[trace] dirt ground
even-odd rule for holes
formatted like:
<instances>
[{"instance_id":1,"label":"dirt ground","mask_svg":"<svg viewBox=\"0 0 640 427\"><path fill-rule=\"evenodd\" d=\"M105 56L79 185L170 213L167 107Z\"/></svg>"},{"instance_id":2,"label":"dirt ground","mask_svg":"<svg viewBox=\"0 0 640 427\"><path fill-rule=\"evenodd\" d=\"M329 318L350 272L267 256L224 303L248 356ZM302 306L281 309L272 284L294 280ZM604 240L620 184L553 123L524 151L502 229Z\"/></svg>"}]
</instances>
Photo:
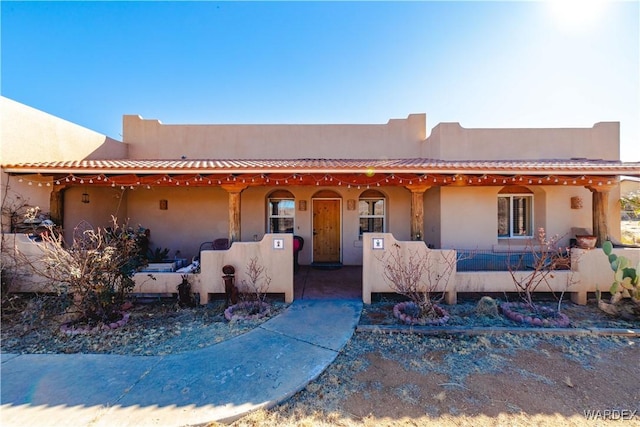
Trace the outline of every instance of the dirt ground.
<instances>
[{"instance_id":1,"label":"dirt ground","mask_svg":"<svg viewBox=\"0 0 640 427\"><path fill-rule=\"evenodd\" d=\"M512 414L524 420L541 417L553 422L566 421L575 417L578 424L584 421L584 411L588 409L596 410L617 409L638 410L640 403L640 384L636 365L631 360L640 361L640 348L636 346L615 354L606 354L589 369L574 361L566 360L558 347L548 345L536 350L521 350L506 360L503 371L499 374L471 374L463 385L452 383L442 374L428 375L409 372L396 362L383 359L379 354L371 354L367 357L371 364L367 370L358 374L357 379L375 386L373 390L364 390L349 397L345 402L344 409L360 418L366 417L399 419L406 417L416 420L426 416L430 418L442 416L454 423L467 419L473 424L473 420L479 418L499 419L501 414ZM399 395L394 391L403 387L411 396ZM619 359L631 362L620 364ZM640 413L636 420L640 423Z\"/></svg>"},{"instance_id":2,"label":"dirt ground","mask_svg":"<svg viewBox=\"0 0 640 427\"><path fill-rule=\"evenodd\" d=\"M640 426L640 339L608 338L481 337L452 337L448 338L357 335L333 365L313 383L286 403L269 410L251 414L236 422L235 426L299 425L386 426L526 426L537 425L552 426L615 425ZM394 343L401 349L396 352L391 349Z\"/></svg>"},{"instance_id":3,"label":"dirt ground","mask_svg":"<svg viewBox=\"0 0 640 427\"><path fill-rule=\"evenodd\" d=\"M250 414L235 422L234 426L526 426L640 425L640 338L584 335L495 333L475 336L453 335L430 336L411 333L384 333L374 328L374 332L356 332L330 366L315 380L282 404ZM22 353L104 353L150 355L194 350L245 332L256 325L230 323L223 320L221 305L184 309L165 303L135 306L128 325L95 335L61 335L45 315L58 306L48 297L31 299L17 298L2 310L2 351ZM593 305L577 306L567 303L564 311L571 316L573 327L583 331L592 328L640 329L640 323L610 319ZM475 304L462 302L451 309L453 325L505 326L503 318L484 318L473 313ZM382 302L368 307L361 316L361 325L374 326L394 322L391 308L394 302Z\"/></svg>"}]
</instances>

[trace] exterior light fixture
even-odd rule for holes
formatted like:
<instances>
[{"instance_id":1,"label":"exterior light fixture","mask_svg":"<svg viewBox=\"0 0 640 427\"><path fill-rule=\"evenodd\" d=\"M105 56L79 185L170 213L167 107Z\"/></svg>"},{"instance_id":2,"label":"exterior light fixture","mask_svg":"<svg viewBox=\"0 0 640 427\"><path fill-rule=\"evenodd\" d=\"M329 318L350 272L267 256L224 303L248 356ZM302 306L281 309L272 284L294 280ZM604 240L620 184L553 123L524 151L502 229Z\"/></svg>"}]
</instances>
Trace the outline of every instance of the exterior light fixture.
<instances>
[{"instance_id":1,"label":"exterior light fixture","mask_svg":"<svg viewBox=\"0 0 640 427\"><path fill-rule=\"evenodd\" d=\"M90 203L90 198L88 193L82 193L81 200L82 203L86 204Z\"/></svg>"}]
</instances>

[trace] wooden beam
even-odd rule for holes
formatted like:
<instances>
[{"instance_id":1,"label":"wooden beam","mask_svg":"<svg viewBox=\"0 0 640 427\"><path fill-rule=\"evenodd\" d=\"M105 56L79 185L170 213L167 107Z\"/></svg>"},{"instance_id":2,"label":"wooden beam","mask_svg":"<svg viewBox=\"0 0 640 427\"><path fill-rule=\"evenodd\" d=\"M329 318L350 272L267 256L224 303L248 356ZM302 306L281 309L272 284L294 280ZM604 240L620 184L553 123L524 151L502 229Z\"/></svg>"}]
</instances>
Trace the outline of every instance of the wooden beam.
<instances>
[{"instance_id":1,"label":"wooden beam","mask_svg":"<svg viewBox=\"0 0 640 427\"><path fill-rule=\"evenodd\" d=\"M54 223L64 227L64 188L54 188L50 194L50 215L51 219Z\"/></svg>"},{"instance_id":2,"label":"wooden beam","mask_svg":"<svg viewBox=\"0 0 640 427\"><path fill-rule=\"evenodd\" d=\"M411 240L424 240L424 193L432 186L425 184L414 184L405 186L411 193Z\"/></svg>"},{"instance_id":3,"label":"wooden beam","mask_svg":"<svg viewBox=\"0 0 640 427\"><path fill-rule=\"evenodd\" d=\"M608 225L609 193L611 189L615 187L614 185L602 185L598 186L590 186L586 187L592 192L592 217L593 233L597 238L596 246L601 247L603 242L609 238Z\"/></svg>"},{"instance_id":4,"label":"wooden beam","mask_svg":"<svg viewBox=\"0 0 640 427\"><path fill-rule=\"evenodd\" d=\"M229 195L228 212L229 210L229 244L241 240L241 192L248 187L248 185L240 184L234 184L222 185L221 187L227 191Z\"/></svg>"}]
</instances>

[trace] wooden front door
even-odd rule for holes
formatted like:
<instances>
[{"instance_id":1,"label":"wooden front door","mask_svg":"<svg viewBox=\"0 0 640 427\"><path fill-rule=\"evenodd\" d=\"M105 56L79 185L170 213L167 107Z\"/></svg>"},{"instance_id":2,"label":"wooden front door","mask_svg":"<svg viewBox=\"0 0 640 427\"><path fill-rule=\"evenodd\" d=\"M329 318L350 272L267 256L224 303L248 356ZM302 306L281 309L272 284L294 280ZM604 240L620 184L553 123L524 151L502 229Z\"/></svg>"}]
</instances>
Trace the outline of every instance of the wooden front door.
<instances>
[{"instance_id":1,"label":"wooden front door","mask_svg":"<svg viewBox=\"0 0 640 427\"><path fill-rule=\"evenodd\" d=\"M313 262L337 263L341 262L340 253L340 200L333 200L315 199L313 202Z\"/></svg>"}]
</instances>

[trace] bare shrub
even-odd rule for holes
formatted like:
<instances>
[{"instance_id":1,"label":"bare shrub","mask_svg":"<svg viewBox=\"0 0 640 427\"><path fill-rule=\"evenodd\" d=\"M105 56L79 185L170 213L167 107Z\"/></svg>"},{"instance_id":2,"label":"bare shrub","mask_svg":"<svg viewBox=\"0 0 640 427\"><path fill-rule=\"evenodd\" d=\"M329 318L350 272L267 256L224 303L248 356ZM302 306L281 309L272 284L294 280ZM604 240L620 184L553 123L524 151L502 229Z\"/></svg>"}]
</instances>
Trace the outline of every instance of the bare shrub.
<instances>
[{"instance_id":1,"label":"bare shrub","mask_svg":"<svg viewBox=\"0 0 640 427\"><path fill-rule=\"evenodd\" d=\"M442 300L450 279L455 269L457 260L455 252L450 252L450 256L445 252L428 249L424 252L407 250L409 256L403 256L400 245L394 243L393 248L379 259L384 266L383 277L394 291L410 299L419 309L419 317L425 319L434 319L440 317L434 306ZM441 289L440 295L435 295L438 289Z\"/></svg>"},{"instance_id":2,"label":"bare shrub","mask_svg":"<svg viewBox=\"0 0 640 427\"><path fill-rule=\"evenodd\" d=\"M242 282L242 288L241 290L243 299L262 303L266 303L266 297L272 278L267 275L265 267L259 263L257 257L252 257L248 263L245 272L248 277L248 281L243 279Z\"/></svg>"},{"instance_id":3,"label":"bare shrub","mask_svg":"<svg viewBox=\"0 0 640 427\"><path fill-rule=\"evenodd\" d=\"M180 308L188 307L192 308L196 306L196 300L194 295L192 291L192 287L188 273L181 276L182 282L177 286L178 294L178 304Z\"/></svg>"},{"instance_id":4,"label":"bare shrub","mask_svg":"<svg viewBox=\"0 0 640 427\"><path fill-rule=\"evenodd\" d=\"M537 313L538 309L533 300L533 294L542 286L546 286L547 290L554 292L549 282L557 270L571 270L571 266L569 250L559 245L560 236L547 237L544 228L539 227L535 238L528 241L524 251L517 257L517 261L512 263L513 253L509 253L507 268L516 289L523 303L532 311ZM557 311L560 312L561 304L564 293L574 283L573 274L569 273L565 288L558 299Z\"/></svg>"},{"instance_id":5,"label":"bare shrub","mask_svg":"<svg viewBox=\"0 0 640 427\"><path fill-rule=\"evenodd\" d=\"M267 293L271 282L271 277L266 274L266 268L260 264L257 257L249 259L245 272L248 277L248 280L243 279L239 288L239 295L242 301L236 304L229 306L225 311L225 318L230 321L235 320L252 320L271 315L271 306L266 300Z\"/></svg>"},{"instance_id":6,"label":"bare shrub","mask_svg":"<svg viewBox=\"0 0 640 427\"><path fill-rule=\"evenodd\" d=\"M64 296L70 300L70 313L78 320L90 323L108 322L119 316L120 307L135 285L133 275L145 262L140 246L140 233L127 227L118 225L117 220L113 216L111 228L93 228L84 223L76 228L72 244L67 247L61 234L54 231L42 234L42 244L38 246L42 255L36 260L24 257L23 261L30 267L33 273L45 279L57 293Z\"/></svg>"}]
</instances>

